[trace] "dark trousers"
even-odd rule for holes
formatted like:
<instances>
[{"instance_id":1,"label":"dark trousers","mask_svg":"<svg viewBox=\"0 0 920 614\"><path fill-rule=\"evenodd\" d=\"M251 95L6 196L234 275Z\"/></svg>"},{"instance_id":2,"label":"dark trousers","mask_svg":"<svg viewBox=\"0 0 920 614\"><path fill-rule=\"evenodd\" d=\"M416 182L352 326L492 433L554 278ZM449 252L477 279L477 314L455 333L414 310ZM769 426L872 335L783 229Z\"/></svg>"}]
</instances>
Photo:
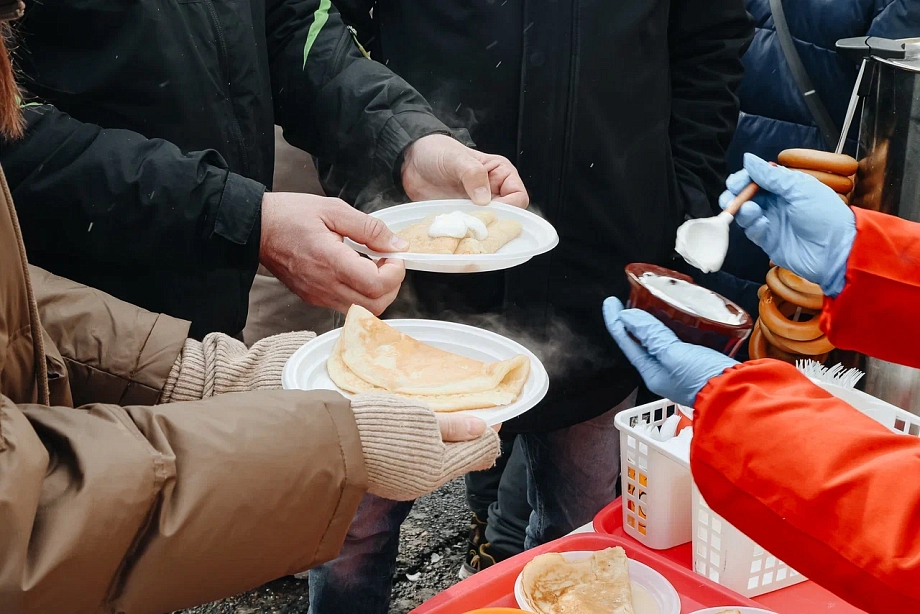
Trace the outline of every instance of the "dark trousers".
<instances>
[{"instance_id":1,"label":"dark trousers","mask_svg":"<svg viewBox=\"0 0 920 614\"><path fill-rule=\"evenodd\" d=\"M467 476L468 498L471 508L483 520L486 509L488 521L485 537L490 546L489 551L498 558L504 558L561 537L591 521L594 515L617 496L619 484L619 434L615 426L615 416L621 411L635 406L636 395L636 390L618 405L602 415L582 423L547 433L531 433L518 435L512 445L504 467L472 476L473 484Z\"/></svg>"},{"instance_id":2,"label":"dark trousers","mask_svg":"<svg viewBox=\"0 0 920 614\"><path fill-rule=\"evenodd\" d=\"M485 538L490 545L489 553L501 560L523 552L527 528L532 510L527 500L527 473L525 460L519 439L515 437L502 441L502 454L495 466L488 470L469 474L465 477L468 505L481 521L488 521Z\"/></svg>"}]
</instances>

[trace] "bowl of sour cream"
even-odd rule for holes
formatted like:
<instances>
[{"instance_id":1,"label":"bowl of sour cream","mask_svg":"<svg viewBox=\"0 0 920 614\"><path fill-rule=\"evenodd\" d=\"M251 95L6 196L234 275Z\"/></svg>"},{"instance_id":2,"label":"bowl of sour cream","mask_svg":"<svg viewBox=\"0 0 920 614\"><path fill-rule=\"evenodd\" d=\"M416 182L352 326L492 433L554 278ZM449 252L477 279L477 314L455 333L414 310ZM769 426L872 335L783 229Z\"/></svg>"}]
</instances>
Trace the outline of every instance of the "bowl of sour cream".
<instances>
[{"instance_id":1,"label":"bowl of sour cream","mask_svg":"<svg viewBox=\"0 0 920 614\"><path fill-rule=\"evenodd\" d=\"M671 329L683 341L711 348L733 357L752 331L754 322L750 315L735 303L710 290L694 284L690 277L666 268L644 263L632 263L625 268L631 291L627 307L643 309L656 317Z\"/></svg>"}]
</instances>

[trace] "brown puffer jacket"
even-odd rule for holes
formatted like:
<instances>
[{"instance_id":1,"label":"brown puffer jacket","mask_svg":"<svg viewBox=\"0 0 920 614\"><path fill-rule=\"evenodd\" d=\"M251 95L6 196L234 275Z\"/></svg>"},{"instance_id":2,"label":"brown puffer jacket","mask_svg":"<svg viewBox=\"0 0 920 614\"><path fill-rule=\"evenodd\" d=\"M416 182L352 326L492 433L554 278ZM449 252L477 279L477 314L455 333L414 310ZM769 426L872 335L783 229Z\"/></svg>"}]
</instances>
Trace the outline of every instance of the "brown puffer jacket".
<instances>
[{"instance_id":1,"label":"brown puffer jacket","mask_svg":"<svg viewBox=\"0 0 920 614\"><path fill-rule=\"evenodd\" d=\"M160 613L234 594L335 557L366 486L366 473L356 424L348 402L337 394L324 392L260 392L228 395L203 401L153 406L186 338L188 323L145 311L27 265L15 212L5 178L0 170L0 613Z\"/></svg>"}]
</instances>

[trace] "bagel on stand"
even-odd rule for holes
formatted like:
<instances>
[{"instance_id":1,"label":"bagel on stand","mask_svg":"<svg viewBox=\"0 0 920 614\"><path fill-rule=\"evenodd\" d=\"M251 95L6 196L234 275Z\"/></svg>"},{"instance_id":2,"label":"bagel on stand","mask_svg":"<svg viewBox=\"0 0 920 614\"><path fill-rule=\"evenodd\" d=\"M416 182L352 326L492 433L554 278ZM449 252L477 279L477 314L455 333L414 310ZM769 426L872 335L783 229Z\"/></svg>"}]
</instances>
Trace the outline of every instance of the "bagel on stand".
<instances>
[{"instance_id":1,"label":"bagel on stand","mask_svg":"<svg viewBox=\"0 0 920 614\"><path fill-rule=\"evenodd\" d=\"M752 359L772 358L793 364L802 359L810 359L824 364L835 349L820 328L820 315L825 298L819 286L802 278L788 270L775 266L767 274L766 283L759 291L759 318L754 327L749 342L749 354ZM847 203L854 186L854 177L859 164L851 156L807 149L789 149L780 153L777 160L780 165L812 175L832 189ZM837 356L843 363L853 361Z\"/></svg>"}]
</instances>

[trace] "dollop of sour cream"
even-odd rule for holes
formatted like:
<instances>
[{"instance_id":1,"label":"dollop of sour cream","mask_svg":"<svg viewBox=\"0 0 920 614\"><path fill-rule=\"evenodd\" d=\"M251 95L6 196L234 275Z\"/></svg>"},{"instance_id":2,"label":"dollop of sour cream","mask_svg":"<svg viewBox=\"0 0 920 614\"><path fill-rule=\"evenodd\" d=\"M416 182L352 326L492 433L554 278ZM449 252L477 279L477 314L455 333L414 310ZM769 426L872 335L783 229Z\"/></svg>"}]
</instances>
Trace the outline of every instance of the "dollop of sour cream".
<instances>
[{"instance_id":1,"label":"dollop of sour cream","mask_svg":"<svg viewBox=\"0 0 920 614\"><path fill-rule=\"evenodd\" d=\"M446 237L461 239L465 238L469 235L478 240L485 240L488 236L487 226L478 218L459 211L449 213L436 216L429 228L428 235L433 238Z\"/></svg>"}]
</instances>

